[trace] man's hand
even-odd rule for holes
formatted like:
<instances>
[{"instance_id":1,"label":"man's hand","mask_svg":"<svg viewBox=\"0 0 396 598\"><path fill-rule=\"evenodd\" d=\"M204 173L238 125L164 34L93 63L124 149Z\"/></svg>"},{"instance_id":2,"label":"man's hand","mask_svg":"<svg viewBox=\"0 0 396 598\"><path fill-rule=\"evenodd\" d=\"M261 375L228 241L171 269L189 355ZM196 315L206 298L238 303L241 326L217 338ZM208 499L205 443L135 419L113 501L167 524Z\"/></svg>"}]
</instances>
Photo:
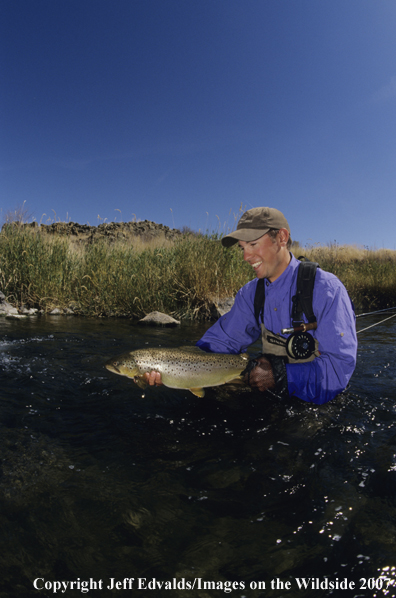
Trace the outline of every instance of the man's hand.
<instances>
[{"instance_id":1,"label":"man's hand","mask_svg":"<svg viewBox=\"0 0 396 598\"><path fill-rule=\"evenodd\" d=\"M266 390L275 388L275 380L272 366L267 357L261 356L254 360L255 366L247 371L244 377L244 382L262 392L266 391Z\"/></svg>"},{"instance_id":2,"label":"man's hand","mask_svg":"<svg viewBox=\"0 0 396 598\"><path fill-rule=\"evenodd\" d=\"M151 372L147 372L143 375L143 379L151 386L163 385L160 372L152 371Z\"/></svg>"}]
</instances>

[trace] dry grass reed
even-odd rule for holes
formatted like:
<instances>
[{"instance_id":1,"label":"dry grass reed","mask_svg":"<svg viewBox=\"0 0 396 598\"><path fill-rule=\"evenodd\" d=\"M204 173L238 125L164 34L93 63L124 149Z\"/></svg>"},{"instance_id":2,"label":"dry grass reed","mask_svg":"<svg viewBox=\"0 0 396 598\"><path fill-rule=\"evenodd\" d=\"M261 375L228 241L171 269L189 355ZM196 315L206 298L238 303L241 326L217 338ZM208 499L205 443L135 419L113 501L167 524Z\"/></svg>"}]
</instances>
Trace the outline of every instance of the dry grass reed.
<instances>
[{"instance_id":1,"label":"dry grass reed","mask_svg":"<svg viewBox=\"0 0 396 598\"><path fill-rule=\"evenodd\" d=\"M363 248L352 245L341 245L334 243L327 246L312 246L298 251L294 250L297 257L303 255L309 260L318 262L323 269L332 272L343 282L355 304L357 310L376 309L396 306L396 250Z\"/></svg>"},{"instance_id":2,"label":"dry grass reed","mask_svg":"<svg viewBox=\"0 0 396 598\"><path fill-rule=\"evenodd\" d=\"M175 241L156 239L149 242L140 240L108 242L103 240L90 244L77 245L68 238L59 236L49 237L24 227L7 226L0 235L0 289L14 305L24 305L41 309L47 312L56 307L66 308L72 304L77 312L83 315L140 317L154 310L166 312L179 318L202 319L209 317L213 300L235 295L238 289L254 276L251 268L242 261L239 249L224 249L218 240L222 232L209 235L187 234ZM309 259L318 262L322 268L336 274L346 286L358 310L390 307L396 304L396 251L362 249L352 246L331 245L301 248L295 243L292 251L298 257L303 254Z\"/></svg>"}]
</instances>

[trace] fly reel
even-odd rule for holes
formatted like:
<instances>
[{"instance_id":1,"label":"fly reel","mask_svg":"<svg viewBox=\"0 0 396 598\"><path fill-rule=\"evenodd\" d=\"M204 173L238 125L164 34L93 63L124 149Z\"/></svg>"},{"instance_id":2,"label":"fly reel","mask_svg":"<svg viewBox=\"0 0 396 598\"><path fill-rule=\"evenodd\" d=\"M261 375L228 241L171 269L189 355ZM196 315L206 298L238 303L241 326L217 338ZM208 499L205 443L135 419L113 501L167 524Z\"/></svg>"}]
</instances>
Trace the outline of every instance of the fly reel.
<instances>
[{"instance_id":1,"label":"fly reel","mask_svg":"<svg viewBox=\"0 0 396 598\"><path fill-rule=\"evenodd\" d=\"M305 332L295 332L286 339L286 349L288 356L294 359L298 360L309 359L315 351L315 342L313 337L309 334Z\"/></svg>"}]
</instances>

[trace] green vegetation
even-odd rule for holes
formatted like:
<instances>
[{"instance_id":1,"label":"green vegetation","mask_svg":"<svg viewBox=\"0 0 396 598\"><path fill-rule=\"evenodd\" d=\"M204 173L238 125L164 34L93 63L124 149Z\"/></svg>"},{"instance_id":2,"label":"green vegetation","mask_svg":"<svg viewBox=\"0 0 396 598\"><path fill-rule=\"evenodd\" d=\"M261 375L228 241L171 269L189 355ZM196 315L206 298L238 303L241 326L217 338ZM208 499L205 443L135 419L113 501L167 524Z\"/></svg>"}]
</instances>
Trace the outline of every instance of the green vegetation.
<instances>
[{"instance_id":1,"label":"green vegetation","mask_svg":"<svg viewBox=\"0 0 396 598\"><path fill-rule=\"evenodd\" d=\"M202 319L209 317L213 301L234 295L241 286L253 277L252 269L243 261L238 248L225 250L214 236L207 236L187 234L174 242L150 243L142 244L138 239L132 243L122 241L111 243L102 240L91 244L74 242L71 238L59 236L49 237L27 227L8 225L0 233L0 288L10 302L17 306L23 305L49 311L56 307L66 308L72 304L76 313L93 316L113 315L118 316L141 317L153 310L162 311L179 318ZM293 251L297 257L304 255L309 259L319 262L322 268L334 273L343 281L358 309L371 309L393 306L396 301L396 251L359 249L347 246L334 246L302 248L295 244Z\"/></svg>"}]
</instances>

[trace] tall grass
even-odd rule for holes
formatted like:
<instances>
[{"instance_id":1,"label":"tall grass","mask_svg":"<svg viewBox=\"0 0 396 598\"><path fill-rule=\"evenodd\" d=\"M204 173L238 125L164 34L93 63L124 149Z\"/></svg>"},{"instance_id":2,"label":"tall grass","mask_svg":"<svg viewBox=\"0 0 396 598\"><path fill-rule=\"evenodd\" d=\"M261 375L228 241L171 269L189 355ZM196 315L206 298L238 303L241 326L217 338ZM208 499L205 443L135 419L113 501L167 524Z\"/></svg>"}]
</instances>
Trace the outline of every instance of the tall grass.
<instances>
[{"instance_id":1,"label":"tall grass","mask_svg":"<svg viewBox=\"0 0 396 598\"><path fill-rule=\"evenodd\" d=\"M241 262L238 252L224 250L220 243L201 236L188 235L172 243L164 241L161 247L155 240L152 244L121 242L110 243L105 240L78 246L68 238L57 236L49 238L25 228L9 226L0 234L0 288L12 303L33 306L48 311L55 307L67 308L72 303L79 313L96 316L113 314L140 317L153 310L164 311L179 317L198 319L208 317L213 300L235 294L251 275L250 268Z\"/></svg>"},{"instance_id":2,"label":"tall grass","mask_svg":"<svg viewBox=\"0 0 396 598\"><path fill-rule=\"evenodd\" d=\"M334 243L327 246L314 246L304 249L299 253L295 249L296 256L303 255L312 261L317 261L322 268L335 274L345 285L358 310L392 307L396 305L396 251L381 249L377 250L366 248L360 248L353 245L340 245Z\"/></svg>"},{"instance_id":3,"label":"tall grass","mask_svg":"<svg viewBox=\"0 0 396 598\"><path fill-rule=\"evenodd\" d=\"M254 276L252 269L243 261L238 248L224 249L215 237L189 234L174 242L165 241L148 243L122 241L111 243L104 241L77 245L68 238L59 236L50 237L24 227L7 226L0 235L0 289L14 305L26 305L48 311L56 307L66 308L72 304L77 313L94 316L113 315L117 316L140 317L154 310L166 312L180 318L203 319L210 316L212 303L222 298L235 295L238 289ZM376 251L334 245L329 247L293 248L296 257L305 254L308 259L318 261L321 267L336 274L345 284L356 306L360 309L389 307L396 304L396 252Z\"/></svg>"}]
</instances>

